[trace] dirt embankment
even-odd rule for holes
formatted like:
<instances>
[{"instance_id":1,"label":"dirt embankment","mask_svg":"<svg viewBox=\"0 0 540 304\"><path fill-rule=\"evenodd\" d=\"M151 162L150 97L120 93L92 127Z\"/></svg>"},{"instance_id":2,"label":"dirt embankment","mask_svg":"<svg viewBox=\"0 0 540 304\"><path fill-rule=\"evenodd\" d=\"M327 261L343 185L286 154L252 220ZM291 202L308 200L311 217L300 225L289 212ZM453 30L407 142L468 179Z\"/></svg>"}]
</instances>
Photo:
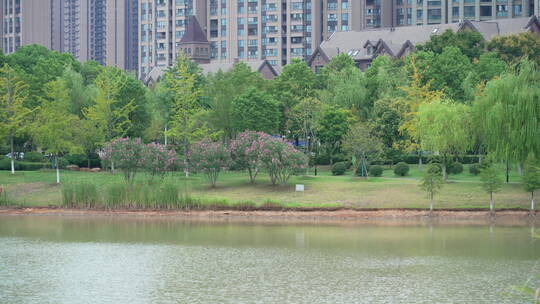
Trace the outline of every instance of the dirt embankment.
<instances>
[{"instance_id":1,"label":"dirt embankment","mask_svg":"<svg viewBox=\"0 0 540 304\"><path fill-rule=\"evenodd\" d=\"M66 216L110 216L156 218L172 218L202 220L235 220L258 221L286 221L319 222L351 222L374 221L414 222L427 220L438 222L456 222L479 223L494 222L511 224L540 223L540 212L531 213L525 210L501 210L493 214L484 210L437 210L432 213L426 210L404 209L381 209L359 210L350 209L297 211L293 210L252 210L248 211L230 210L175 210L171 211L153 210L93 210L52 208L44 207L42 208L10 208L0 209L0 215L43 215Z\"/></svg>"}]
</instances>

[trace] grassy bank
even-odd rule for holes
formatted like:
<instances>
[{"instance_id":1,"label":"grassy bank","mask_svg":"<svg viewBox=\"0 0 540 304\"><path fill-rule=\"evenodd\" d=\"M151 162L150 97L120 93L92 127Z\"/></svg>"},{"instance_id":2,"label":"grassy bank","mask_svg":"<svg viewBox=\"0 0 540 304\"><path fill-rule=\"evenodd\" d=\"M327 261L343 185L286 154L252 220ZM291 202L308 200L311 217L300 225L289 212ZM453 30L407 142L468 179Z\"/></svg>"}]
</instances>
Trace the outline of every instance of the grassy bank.
<instances>
[{"instance_id":1,"label":"grassy bank","mask_svg":"<svg viewBox=\"0 0 540 304\"><path fill-rule=\"evenodd\" d=\"M143 174L137 174L134 189L127 191L131 197L125 201L126 207L135 203L143 207L143 202L153 202L148 207L157 202L166 205L171 193L159 188L173 185L177 188L178 198L171 206L201 206L211 208L221 206L232 206L240 205L257 207L275 205L287 208L334 208L339 207L362 208L427 208L428 202L425 195L418 186L421 172L413 165L407 177L398 177L390 170L385 170L382 177L366 179L354 178L349 175L341 176L331 176L329 170L322 169L317 176L310 175L292 177L288 186L271 186L268 178L264 173L259 176L255 185L249 184L246 173L228 172L221 173L216 189L210 189L202 175L195 175L185 178L179 172L169 175L156 189L146 188L148 177ZM69 190L70 185L87 184L96 189L89 191L99 196L94 200L105 206L110 199L109 194L112 188L123 184L122 174L65 171L61 173L64 186L54 185L55 176L53 171L22 171L13 176L8 171L0 171L0 183L6 190L9 202L29 206L63 206L62 192ZM466 169L464 173L450 176L449 180L435 200L435 208L454 209L488 208L488 195L481 189L479 177L470 175ZM500 193L495 194L495 208L528 208L530 203L528 194L523 191L517 172L511 172L511 184L504 184ZM297 184L305 184L305 193L295 193L293 186ZM80 207L84 207L87 202L82 202Z\"/></svg>"}]
</instances>

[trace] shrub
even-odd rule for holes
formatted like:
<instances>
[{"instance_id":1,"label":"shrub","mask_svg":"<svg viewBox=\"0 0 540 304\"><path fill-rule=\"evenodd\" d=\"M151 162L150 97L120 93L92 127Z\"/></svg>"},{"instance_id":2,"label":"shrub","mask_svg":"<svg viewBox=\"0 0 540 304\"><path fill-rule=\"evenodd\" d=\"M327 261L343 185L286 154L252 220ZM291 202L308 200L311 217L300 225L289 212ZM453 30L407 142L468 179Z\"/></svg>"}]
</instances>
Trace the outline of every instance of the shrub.
<instances>
[{"instance_id":1,"label":"shrub","mask_svg":"<svg viewBox=\"0 0 540 304\"><path fill-rule=\"evenodd\" d=\"M230 162L230 154L228 148L223 144L219 142L213 142L208 140L204 140L193 144L189 155L190 163L196 171L205 174L212 187L215 187L217 179L221 170L227 168Z\"/></svg>"},{"instance_id":2,"label":"shrub","mask_svg":"<svg viewBox=\"0 0 540 304\"><path fill-rule=\"evenodd\" d=\"M347 168L347 166L345 162L338 162L334 164L331 169L333 175L336 176L343 175L345 172Z\"/></svg>"},{"instance_id":3,"label":"shrub","mask_svg":"<svg viewBox=\"0 0 540 304\"><path fill-rule=\"evenodd\" d=\"M44 162L39 163L35 162L16 162L17 166L18 166L19 170L28 171L36 171L41 169L50 168L50 163ZM60 158L59 161L60 163Z\"/></svg>"},{"instance_id":4,"label":"shrub","mask_svg":"<svg viewBox=\"0 0 540 304\"><path fill-rule=\"evenodd\" d=\"M396 164L394 168L394 173L398 176L405 176L408 174L409 170L409 165L403 162L399 162L401 163Z\"/></svg>"},{"instance_id":5,"label":"shrub","mask_svg":"<svg viewBox=\"0 0 540 304\"><path fill-rule=\"evenodd\" d=\"M60 169L65 169L69 164L69 163L65 158L61 157L59 157L58 160L58 164ZM50 161L50 167L52 168L56 168L56 158L52 158Z\"/></svg>"},{"instance_id":6,"label":"shrub","mask_svg":"<svg viewBox=\"0 0 540 304\"><path fill-rule=\"evenodd\" d=\"M76 165L80 167L84 167L88 166L88 158L86 155L82 154L68 154L63 157L70 163L68 164Z\"/></svg>"},{"instance_id":7,"label":"shrub","mask_svg":"<svg viewBox=\"0 0 540 304\"><path fill-rule=\"evenodd\" d=\"M41 153L33 151L34 152L29 152L25 153L23 160L27 162L45 162L46 160L46 159Z\"/></svg>"},{"instance_id":8,"label":"shrub","mask_svg":"<svg viewBox=\"0 0 540 304\"><path fill-rule=\"evenodd\" d=\"M9 158L3 158L5 159L0 159L0 170L11 170L11 159ZM15 170L20 170L20 168L18 165L19 162L15 162Z\"/></svg>"},{"instance_id":9,"label":"shrub","mask_svg":"<svg viewBox=\"0 0 540 304\"><path fill-rule=\"evenodd\" d=\"M481 172L481 166L478 164L473 164L469 166L469 173L476 176L480 174Z\"/></svg>"},{"instance_id":10,"label":"shrub","mask_svg":"<svg viewBox=\"0 0 540 304\"><path fill-rule=\"evenodd\" d=\"M459 162L453 162L448 168L449 175L450 174L459 174L463 172L463 165Z\"/></svg>"},{"instance_id":11,"label":"shrub","mask_svg":"<svg viewBox=\"0 0 540 304\"><path fill-rule=\"evenodd\" d=\"M377 177L378 177L382 176L383 172L383 167L382 167L378 165L374 165L370 167L369 172L370 176Z\"/></svg>"}]
</instances>

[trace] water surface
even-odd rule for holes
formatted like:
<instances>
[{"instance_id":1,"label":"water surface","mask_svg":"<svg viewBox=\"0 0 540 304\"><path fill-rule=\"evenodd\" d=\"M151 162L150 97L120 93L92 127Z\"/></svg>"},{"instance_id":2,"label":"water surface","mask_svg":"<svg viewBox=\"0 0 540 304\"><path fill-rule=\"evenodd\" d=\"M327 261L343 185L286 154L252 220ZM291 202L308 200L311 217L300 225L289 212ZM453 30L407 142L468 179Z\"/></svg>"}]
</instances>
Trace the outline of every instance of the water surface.
<instances>
[{"instance_id":1,"label":"water surface","mask_svg":"<svg viewBox=\"0 0 540 304\"><path fill-rule=\"evenodd\" d=\"M314 225L298 224L216 223L161 219L105 217L29 216L0 216L0 303L342 303L531 303L527 299L508 292L508 286L526 284L539 287L540 281L535 275L540 273L540 241L532 238L535 228L530 226L434 225L423 223L403 225L362 224L352 225Z\"/></svg>"}]
</instances>

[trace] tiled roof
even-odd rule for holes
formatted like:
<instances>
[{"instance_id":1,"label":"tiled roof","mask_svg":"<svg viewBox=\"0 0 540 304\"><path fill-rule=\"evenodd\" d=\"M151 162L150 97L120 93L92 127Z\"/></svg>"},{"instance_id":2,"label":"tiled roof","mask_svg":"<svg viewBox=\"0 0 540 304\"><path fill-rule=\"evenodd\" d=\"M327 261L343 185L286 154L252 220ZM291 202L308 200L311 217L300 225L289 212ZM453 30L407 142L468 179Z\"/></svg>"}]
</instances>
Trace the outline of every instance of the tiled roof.
<instances>
[{"instance_id":1,"label":"tiled roof","mask_svg":"<svg viewBox=\"0 0 540 304\"><path fill-rule=\"evenodd\" d=\"M534 17L502 19L487 21L466 21L462 23L439 24L435 25L408 26L393 28L373 29L361 31L355 31L335 32L326 40L322 42L319 48L329 59L340 53L346 53L356 60L365 60L372 59L373 55L368 53L366 47L366 43L370 43L375 47L380 47L381 45L394 56L398 56L401 54L408 43L415 45L428 41L432 35L437 35L443 33L449 29L455 32L467 27L477 31L483 36L485 40L490 40L496 36L516 34L528 31L531 22L538 22L538 18Z\"/></svg>"},{"instance_id":2,"label":"tiled roof","mask_svg":"<svg viewBox=\"0 0 540 304\"><path fill-rule=\"evenodd\" d=\"M201 42L208 43L208 40L197 19L195 16L191 15L187 21L186 30L184 34L184 35L180 41L180 44L197 42Z\"/></svg>"}]
</instances>

